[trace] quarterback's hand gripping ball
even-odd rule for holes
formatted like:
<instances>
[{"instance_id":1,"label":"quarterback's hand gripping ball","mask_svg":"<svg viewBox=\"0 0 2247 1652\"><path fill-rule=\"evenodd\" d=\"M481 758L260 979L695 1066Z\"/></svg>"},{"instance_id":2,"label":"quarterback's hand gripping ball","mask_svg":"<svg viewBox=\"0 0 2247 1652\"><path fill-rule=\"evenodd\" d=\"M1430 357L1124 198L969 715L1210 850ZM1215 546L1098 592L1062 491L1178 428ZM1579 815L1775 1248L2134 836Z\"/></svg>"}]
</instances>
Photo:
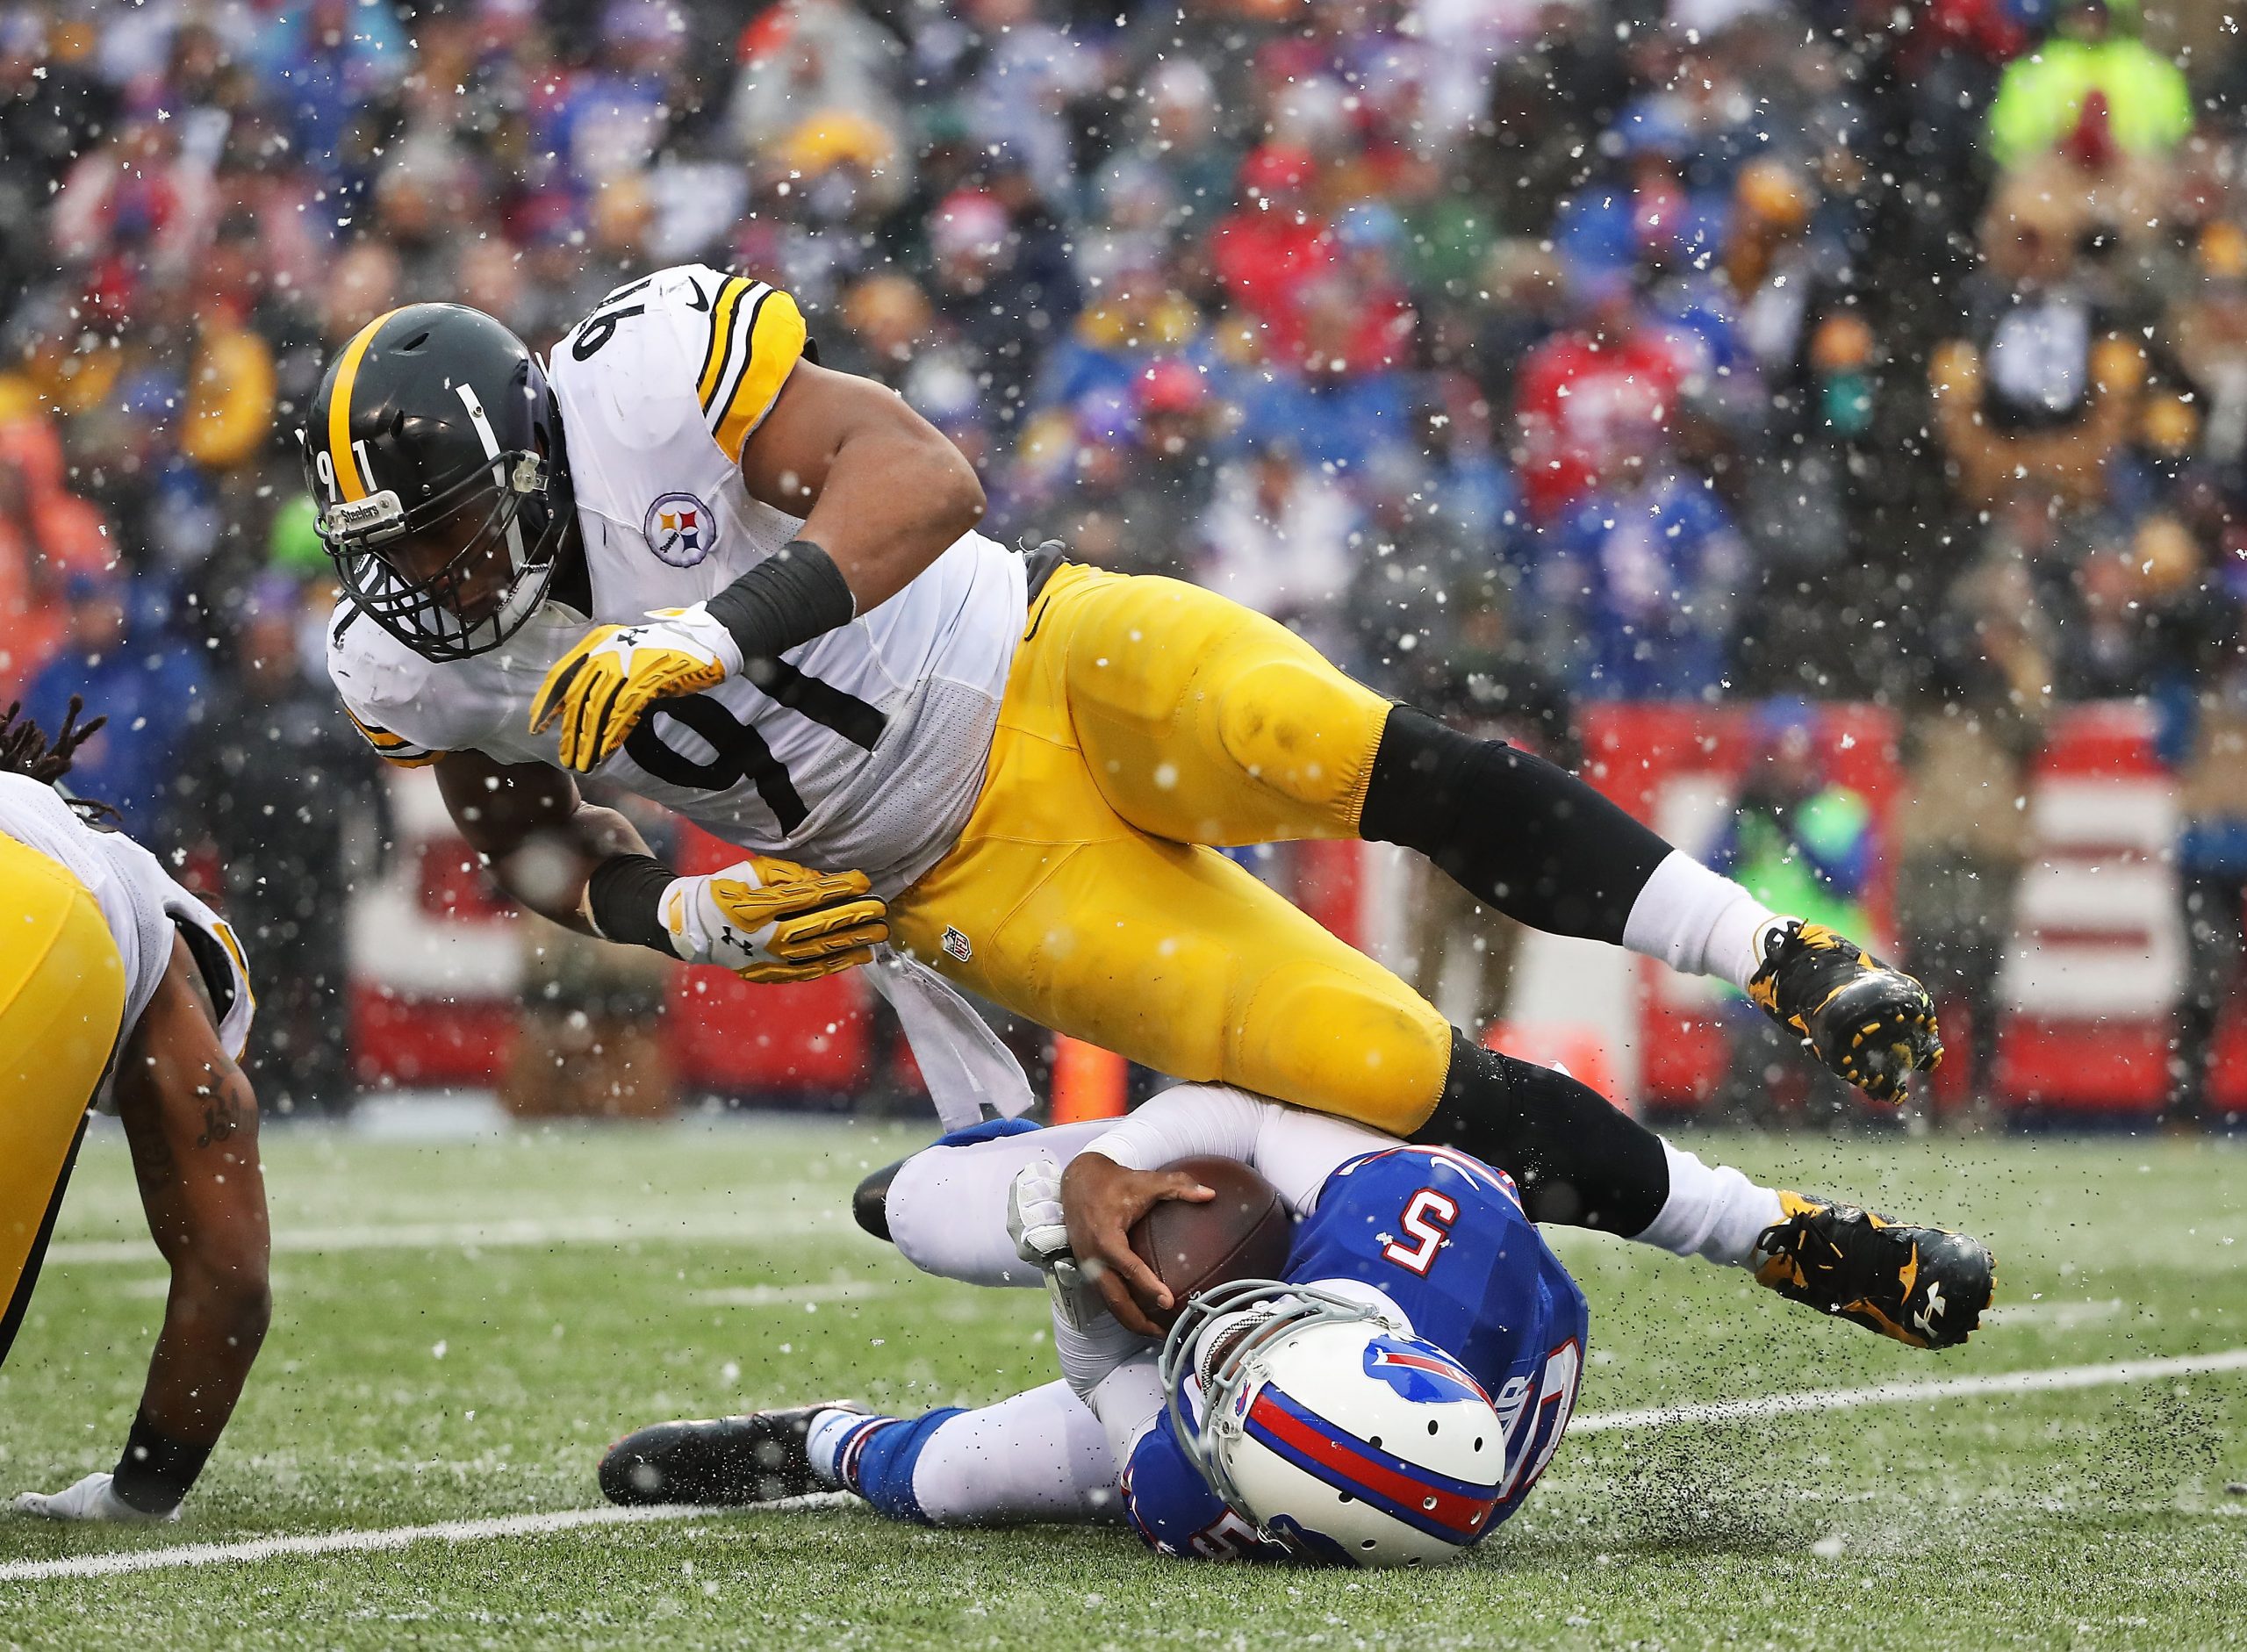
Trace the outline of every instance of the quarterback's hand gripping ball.
<instances>
[{"instance_id":1,"label":"quarterback's hand gripping ball","mask_svg":"<svg viewBox=\"0 0 2247 1652\"><path fill-rule=\"evenodd\" d=\"M676 953L688 963L708 963L732 970L746 980L761 983L808 980L872 961L872 947L887 939L886 908L862 872L819 873L786 860L758 854L711 874L678 878L663 892L658 909Z\"/></svg>"},{"instance_id":2,"label":"quarterback's hand gripping ball","mask_svg":"<svg viewBox=\"0 0 2247 1652\"><path fill-rule=\"evenodd\" d=\"M39 1518L73 1523L148 1524L176 1522L179 1518L179 1505L160 1514L147 1513L129 1505L115 1493L110 1471L91 1473L65 1490L50 1495L33 1492L20 1493L12 1503L17 1512Z\"/></svg>"},{"instance_id":3,"label":"quarterback's hand gripping ball","mask_svg":"<svg viewBox=\"0 0 2247 1652\"><path fill-rule=\"evenodd\" d=\"M535 735L561 719L559 760L565 768L589 773L621 746L650 705L661 697L688 695L717 686L739 667L739 648L722 625L697 603L693 607L651 610L640 623L596 625L549 670L533 701L528 728Z\"/></svg>"}]
</instances>

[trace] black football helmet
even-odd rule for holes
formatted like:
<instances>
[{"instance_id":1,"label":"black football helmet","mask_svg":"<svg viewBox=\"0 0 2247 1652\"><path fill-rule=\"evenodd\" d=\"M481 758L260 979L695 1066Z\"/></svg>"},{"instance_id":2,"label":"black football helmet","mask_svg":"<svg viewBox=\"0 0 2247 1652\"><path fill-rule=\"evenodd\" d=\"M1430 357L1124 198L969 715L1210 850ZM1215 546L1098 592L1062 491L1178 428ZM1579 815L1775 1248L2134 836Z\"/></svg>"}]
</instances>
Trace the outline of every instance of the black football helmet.
<instances>
[{"instance_id":1,"label":"black football helmet","mask_svg":"<svg viewBox=\"0 0 2247 1652\"><path fill-rule=\"evenodd\" d=\"M540 362L504 325L476 310L450 304L416 304L391 311L365 326L328 364L300 438L308 487L320 507L317 529L351 600L406 647L434 662L461 659L496 648L519 629L542 603L574 514L557 412ZM463 588L483 574L494 557L505 557L505 582L495 599L486 593L470 618L458 607Z\"/></svg>"}]
</instances>

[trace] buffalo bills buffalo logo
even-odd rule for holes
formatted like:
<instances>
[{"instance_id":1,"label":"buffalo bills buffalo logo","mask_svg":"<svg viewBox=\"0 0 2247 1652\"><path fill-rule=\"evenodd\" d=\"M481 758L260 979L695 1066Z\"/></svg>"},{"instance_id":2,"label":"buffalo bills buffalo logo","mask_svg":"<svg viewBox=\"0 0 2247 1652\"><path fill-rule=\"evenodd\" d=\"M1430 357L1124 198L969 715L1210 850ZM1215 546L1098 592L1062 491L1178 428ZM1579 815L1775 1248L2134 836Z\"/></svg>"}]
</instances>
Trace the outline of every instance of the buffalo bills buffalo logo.
<instances>
[{"instance_id":1,"label":"buffalo bills buffalo logo","mask_svg":"<svg viewBox=\"0 0 2247 1652\"><path fill-rule=\"evenodd\" d=\"M1481 1387L1455 1363L1426 1347L1380 1336L1368 1342L1362 1355L1364 1375L1386 1383L1403 1399L1411 1403L1447 1403L1473 1399L1489 1400Z\"/></svg>"}]
</instances>

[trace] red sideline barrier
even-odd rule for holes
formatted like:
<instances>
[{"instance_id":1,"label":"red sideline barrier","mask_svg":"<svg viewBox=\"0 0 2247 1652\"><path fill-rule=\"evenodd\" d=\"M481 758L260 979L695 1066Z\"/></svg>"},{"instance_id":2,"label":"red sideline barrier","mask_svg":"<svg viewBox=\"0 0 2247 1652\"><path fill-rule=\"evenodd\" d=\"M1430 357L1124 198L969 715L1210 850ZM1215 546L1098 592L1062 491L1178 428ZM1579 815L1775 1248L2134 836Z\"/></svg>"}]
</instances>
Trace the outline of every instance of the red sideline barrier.
<instances>
[{"instance_id":1,"label":"red sideline barrier","mask_svg":"<svg viewBox=\"0 0 2247 1652\"><path fill-rule=\"evenodd\" d=\"M851 973L800 984L752 986L726 971L707 966L677 970L669 1004L671 1045L686 1085L722 1094L792 1092L845 1093L864 1084L872 1054L863 987ZM741 859L743 851L692 827L682 827L678 868L689 875L711 873Z\"/></svg>"}]
</instances>

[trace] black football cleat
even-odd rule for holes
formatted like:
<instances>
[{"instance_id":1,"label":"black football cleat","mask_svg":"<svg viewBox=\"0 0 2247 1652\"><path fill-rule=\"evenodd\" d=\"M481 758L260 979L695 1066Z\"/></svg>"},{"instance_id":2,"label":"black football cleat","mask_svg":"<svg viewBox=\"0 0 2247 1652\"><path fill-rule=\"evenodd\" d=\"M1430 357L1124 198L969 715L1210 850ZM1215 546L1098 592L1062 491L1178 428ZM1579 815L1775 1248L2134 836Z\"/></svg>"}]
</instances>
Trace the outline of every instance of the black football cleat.
<instances>
[{"instance_id":1,"label":"black football cleat","mask_svg":"<svg viewBox=\"0 0 2247 1652\"><path fill-rule=\"evenodd\" d=\"M1791 920L1766 937L1764 961L1748 983L1749 998L1780 1024L1794 1031L1818 1060L1878 1101L1900 1101L1907 1094L1913 1073L1934 1070L1943 1053L1931 997L1920 981L1872 958L1865 950L1823 925Z\"/></svg>"},{"instance_id":2,"label":"black football cleat","mask_svg":"<svg viewBox=\"0 0 2247 1652\"><path fill-rule=\"evenodd\" d=\"M1987 1247L1968 1236L1939 1228L1899 1224L1855 1205L1828 1203L1784 1190L1779 1193L1785 1218L1760 1235L1757 1281L1785 1296L1919 1348L1939 1349L1963 1344L1975 1329L1992 1295L1996 1266Z\"/></svg>"},{"instance_id":3,"label":"black football cleat","mask_svg":"<svg viewBox=\"0 0 2247 1652\"><path fill-rule=\"evenodd\" d=\"M713 1419L678 1421L650 1426L628 1435L612 1446L599 1466L599 1484L607 1501L624 1505L673 1504L735 1506L771 1502L830 1489L814 1475L808 1452L808 1434L816 1415L831 1410L864 1411L852 1402L825 1402L795 1408Z\"/></svg>"}]
</instances>

